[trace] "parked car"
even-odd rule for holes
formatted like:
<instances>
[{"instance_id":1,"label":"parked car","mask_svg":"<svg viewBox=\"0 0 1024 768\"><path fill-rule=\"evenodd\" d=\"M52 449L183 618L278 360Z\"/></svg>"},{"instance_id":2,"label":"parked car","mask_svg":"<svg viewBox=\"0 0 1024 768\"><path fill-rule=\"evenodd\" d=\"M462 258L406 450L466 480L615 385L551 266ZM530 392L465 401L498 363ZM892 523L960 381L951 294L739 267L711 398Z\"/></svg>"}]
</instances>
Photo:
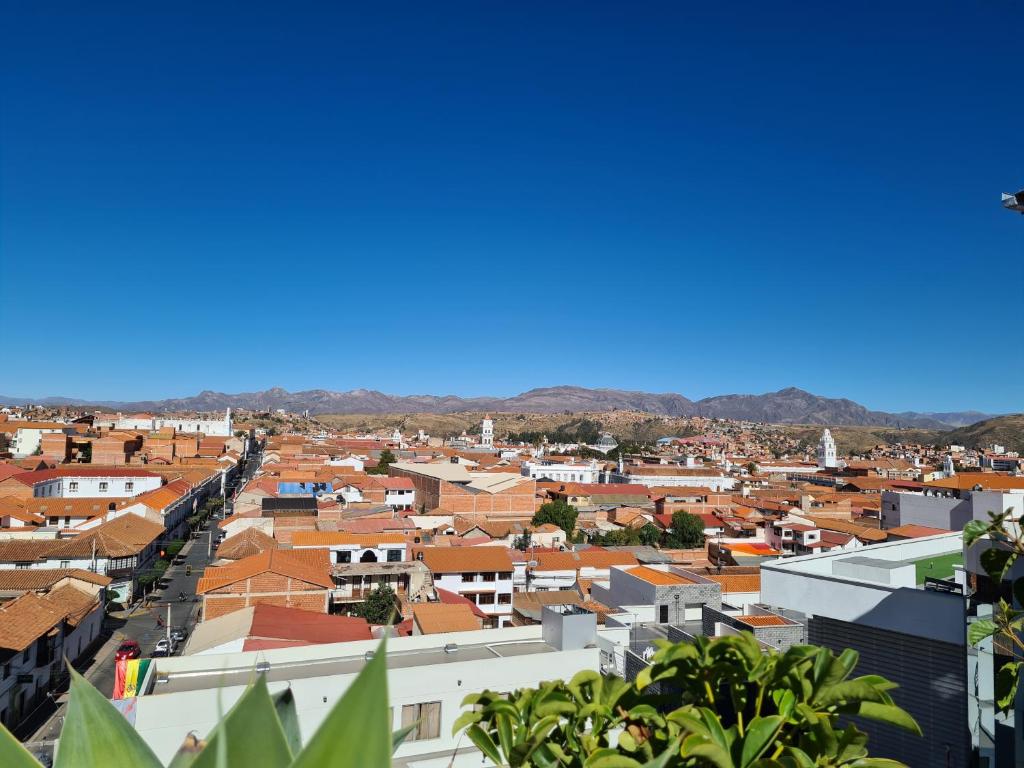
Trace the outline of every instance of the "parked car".
<instances>
[{"instance_id":1,"label":"parked car","mask_svg":"<svg viewBox=\"0 0 1024 768\"><path fill-rule=\"evenodd\" d=\"M172 628L171 632L171 636L172 640L176 643L180 643L184 641L187 637L188 633L187 629L183 628Z\"/></svg>"},{"instance_id":2,"label":"parked car","mask_svg":"<svg viewBox=\"0 0 1024 768\"><path fill-rule=\"evenodd\" d=\"M151 654L153 657L162 656L170 656L176 651L176 644L173 639L169 641L165 638L162 638L156 644L153 653Z\"/></svg>"},{"instance_id":3,"label":"parked car","mask_svg":"<svg viewBox=\"0 0 1024 768\"><path fill-rule=\"evenodd\" d=\"M122 660L137 659L141 657L141 649L138 642L133 640L124 640L118 647L115 653L115 660L119 661Z\"/></svg>"}]
</instances>

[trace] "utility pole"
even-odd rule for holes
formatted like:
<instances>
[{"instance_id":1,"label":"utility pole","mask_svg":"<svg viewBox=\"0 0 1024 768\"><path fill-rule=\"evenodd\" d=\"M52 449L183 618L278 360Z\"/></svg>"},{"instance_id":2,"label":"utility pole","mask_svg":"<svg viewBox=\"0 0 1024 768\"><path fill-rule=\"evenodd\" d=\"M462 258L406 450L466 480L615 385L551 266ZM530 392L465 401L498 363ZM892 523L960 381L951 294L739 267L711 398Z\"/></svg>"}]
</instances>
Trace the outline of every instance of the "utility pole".
<instances>
[{"instance_id":1,"label":"utility pole","mask_svg":"<svg viewBox=\"0 0 1024 768\"><path fill-rule=\"evenodd\" d=\"M168 653L170 652L171 636L171 624L172 620L171 613L171 603L168 599L167 606L166 636L168 647Z\"/></svg>"},{"instance_id":2,"label":"utility pole","mask_svg":"<svg viewBox=\"0 0 1024 768\"><path fill-rule=\"evenodd\" d=\"M213 531L211 526L208 532L208 559L212 558L212 547Z\"/></svg>"}]
</instances>

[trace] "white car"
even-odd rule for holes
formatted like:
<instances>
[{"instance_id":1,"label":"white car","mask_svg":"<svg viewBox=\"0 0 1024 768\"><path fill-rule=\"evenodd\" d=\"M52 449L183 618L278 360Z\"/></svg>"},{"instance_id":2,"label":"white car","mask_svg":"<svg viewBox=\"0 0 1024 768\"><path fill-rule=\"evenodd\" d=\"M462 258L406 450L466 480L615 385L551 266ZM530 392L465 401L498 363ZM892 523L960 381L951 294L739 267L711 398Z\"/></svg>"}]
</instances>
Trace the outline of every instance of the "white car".
<instances>
[{"instance_id":1,"label":"white car","mask_svg":"<svg viewBox=\"0 0 1024 768\"><path fill-rule=\"evenodd\" d=\"M176 651L176 644L173 639L169 642L165 637L157 642L154 648L153 656L170 656Z\"/></svg>"}]
</instances>

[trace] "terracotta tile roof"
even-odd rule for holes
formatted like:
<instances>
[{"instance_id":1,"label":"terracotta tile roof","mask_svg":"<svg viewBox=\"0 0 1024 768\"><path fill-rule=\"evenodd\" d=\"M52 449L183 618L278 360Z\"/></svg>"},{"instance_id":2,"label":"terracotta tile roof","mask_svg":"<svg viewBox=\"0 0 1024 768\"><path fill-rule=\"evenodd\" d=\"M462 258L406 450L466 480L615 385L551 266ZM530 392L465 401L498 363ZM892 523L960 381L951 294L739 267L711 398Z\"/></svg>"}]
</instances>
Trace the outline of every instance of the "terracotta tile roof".
<instances>
[{"instance_id":1,"label":"terracotta tile roof","mask_svg":"<svg viewBox=\"0 0 1024 768\"><path fill-rule=\"evenodd\" d=\"M76 579L100 586L106 586L110 584L112 579L106 576L75 568L31 568L29 569L6 569L0 570L0 591L12 592L17 591L35 591L48 589L58 582L66 578Z\"/></svg>"},{"instance_id":2,"label":"terracotta tile roof","mask_svg":"<svg viewBox=\"0 0 1024 768\"><path fill-rule=\"evenodd\" d=\"M144 470L121 467L108 467L85 465L66 466L23 473L14 476L21 482L27 485L32 485L36 483L59 478L92 477L131 477L135 478L160 477L157 473Z\"/></svg>"},{"instance_id":3,"label":"terracotta tile roof","mask_svg":"<svg viewBox=\"0 0 1024 768\"><path fill-rule=\"evenodd\" d=\"M0 464L0 481L4 480L12 476L25 473L27 470L14 464L2 463L4 464Z\"/></svg>"},{"instance_id":4,"label":"terracotta tile roof","mask_svg":"<svg viewBox=\"0 0 1024 768\"><path fill-rule=\"evenodd\" d=\"M760 592L761 584L761 580L760 573L754 574L718 574L704 573L705 577L719 584L723 593L753 593Z\"/></svg>"},{"instance_id":5,"label":"terracotta tile roof","mask_svg":"<svg viewBox=\"0 0 1024 768\"><path fill-rule=\"evenodd\" d=\"M460 604L432 603L419 603L413 605L413 617L421 632L426 635L454 632L479 630L481 626L481 620L475 616L468 606Z\"/></svg>"},{"instance_id":6,"label":"terracotta tile roof","mask_svg":"<svg viewBox=\"0 0 1024 768\"><path fill-rule=\"evenodd\" d=\"M824 517L806 516L817 527L824 530L829 530L852 535L864 542L880 542L887 540L887 533L874 528L864 526L850 520L836 520Z\"/></svg>"},{"instance_id":7,"label":"terracotta tile roof","mask_svg":"<svg viewBox=\"0 0 1024 768\"><path fill-rule=\"evenodd\" d=\"M34 498L25 500L27 510L44 518L68 516L87 519L103 515L112 509L116 509L118 503L129 501L127 497L105 498L69 498L47 497L45 498Z\"/></svg>"},{"instance_id":8,"label":"terracotta tile roof","mask_svg":"<svg viewBox=\"0 0 1024 768\"><path fill-rule=\"evenodd\" d=\"M279 547L277 541L258 527L251 526L239 533L224 540L217 549L217 557L221 559L238 560L257 554L267 549Z\"/></svg>"},{"instance_id":9,"label":"terracotta tile roof","mask_svg":"<svg viewBox=\"0 0 1024 768\"><path fill-rule=\"evenodd\" d=\"M651 568L646 566L639 566L629 570L628 573L632 576L636 577L650 584L660 586L689 584L694 583L689 579L674 573Z\"/></svg>"},{"instance_id":10,"label":"terracotta tile roof","mask_svg":"<svg viewBox=\"0 0 1024 768\"><path fill-rule=\"evenodd\" d=\"M507 549L503 546L449 547L424 547L422 560L433 573L477 572L489 571L502 572L513 571L512 561Z\"/></svg>"},{"instance_id":11,"label":"terracotta tile roof","mask_svg":"<svg viewBox=\"0 0 1024 768\"><path fill-rule=\"evenodd\" d=\"M66 614L34 592L28 592L20 597L0 606L0 647L16 652L23 651L36 640L64 621Z\"/></svg>"},{"instance_id":12,"label":"terracotta tile roof","mask_svg":"<svg viewBox=\"0 0 1024 768\"><path fill-rule=\"evenodd\" d=\"M47 554L55 548L60 542L52 539L44 540L31 539L27 540L12 540L0 540L0 562L8 563L33 562L44 560Z\"/></svg>"},{"instance_id":13,"label":"terracotta tile roof","mask_svg":"<svg viewBox=\"0 0 1024 768\"><path fill-rule=\"evenodd\" d=\"M577 552L563 552L541 553L536 556L538 564L535 570L540 571L565 570L578 570L585 567L600 569L606 569L613 565L636 565L638 561L633 553L626 551L609 551L594 547Z\"/></svg>"},{"instance_id":14,"label":"terracotta tile roof","mask_svg":"<svg viewBox=\"0 0 1024 768\"><path fill-rule=\"evenodd\" d=\"M908 524L885 530L885 532L891 536L896 536L910 538L918 538L942 534L950 533L950 530L935 527L913 524Z\"/></svg>"},{"instance_id":15,"label":"terracotta tile roof","mask_svg":"<svg viewBox=\"0 0 1024 768\"><path fill-rule=\"evenodd\" d=\"M293 608L259 604L254 607L252 623L248 634L250 640L287 640L297 644L319 644L372 639L369 626L365 619L357 617L331 615ZM242 650L251 650L247 647Z\"/></svg>"},{"instance_id":16,"label":"terracotta tile roof","mask_svg":"<svg viewBox=\"0 0 1024 768\"><path fill-rule=\"evenodd\" d=\"M336 531L300 530L295 532L292 538L292 546L297 547L305 547L316 546L325 547L335 545L353 545L367 547L372 547L382 544L406 544L406 534L395 532L367 533L353 533L345 531Z\"/></svg>"},{"instance_id":17,"label":"terracotta tile roof","mask_svg":"<svg viewBox=\"0 0 1024 768\"><path fill-rule=\"evenodd\" d=\"M197 594L203 594L263 573L272 573L282 576L296 579L328 589L334 586L331 578L328 551L319 549L307 550L294 550L268 549L258 554L245 558L227 566L208 567L197 583Z\"/></svg>"},{"instance_id":18,"label":"terracotta tile roof","mask_svg":"<svg viewBox=\"0 0 1024 768\"><path fill-rule=\"evenodd\" d=\"M435 593L440 603L449 604L462 604L468 606L474 614L480 618L487 618L487 614L482 611L473 601L454 592L435 587Z\"/></svg>"},{"instance_id":19,"label":"terracotta tile roof","mask_svg":"<svg viewBox=\"0 0 1024 768\"><path fill-rule=\"evenodd\" d=\"M744 615L735 618L739 621L753 627L780 626L784 626L788 624L786 620L778 616L766 615Z\"/></svg>"},{"instance_id":20,"label":"terracotta tile roof","mask_svg":"<svg viewBox=\"0 0 1024 768\"><path fill-rule=\"evenodd\" d=\"M58 540L57 545L46 555L49 560L89 558L92 554L94 542L97 557L128 557L138 554L164 534L165 528L160 524L129 512L70 539Z\"/></svg>"},{"instance_id":21,"label":"terracotta tile roof","mask_svg":"<svg viewBox=\"0 0 1024 768\"><path fill-rule=\"evenodd\" d=\"M161 487L124 501L120 502L119 506L123 507L132 504L141 503L154 510L161 511L170 507L192 491L192 485L182 477L169 482Z\"/></svg>"},{"instance_id":22,"label":"terracotta tile roof","mask_svg":"<svg viewBox=\"0 0 1024 768\"><path fill-rule=\"evenodd\" d=\"M924 484L928 487L933 487L960 490L972 490L977 484L987 490L1007 490L1024 489L1024 477L995 473L959 473L950 478L946 478L930 481Z\"/></svg>"},{"instance_id":23,"label":"terracotta tile roof","mask_svg":"<svg viewBox=\"0 0 1024 768\"><path fill-rule=\"evenodd\" d=\"M50 591L43 597L49 604L64 615L66 619L72 626L76 626L83 619L97 606L99 599L98 594L91 594L70 584L66 584Z\"/></svg>"}]
</instances>

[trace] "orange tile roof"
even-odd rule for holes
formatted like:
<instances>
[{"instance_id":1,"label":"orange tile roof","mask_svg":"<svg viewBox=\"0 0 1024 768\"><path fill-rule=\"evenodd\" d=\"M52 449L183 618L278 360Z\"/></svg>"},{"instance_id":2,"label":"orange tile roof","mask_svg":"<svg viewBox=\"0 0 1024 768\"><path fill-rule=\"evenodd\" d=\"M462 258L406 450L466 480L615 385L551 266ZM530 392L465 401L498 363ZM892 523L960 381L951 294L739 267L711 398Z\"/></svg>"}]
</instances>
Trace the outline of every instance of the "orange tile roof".
<instances>
[{"instance_id":1,"label":"orange tile roof","mask_svg":"<svg viewBox=\"0 0 1024 768\"><path fill-rule=\"evenodd\" d=\"M907 524L890 529L886 529L885 533L909 538L918 538L949 533L952 531L945 529L915 524Z\"/></svg>"},{"instance_id":2,"label":"orange tile roof","mask_svg":"<svg viewBox=\"0 0 1024 768\"><path fill-rule=\"evenodd\" d=\"M268 549L258 554L244 558L228 566L210 567L205 570L197 585L197 594L203 594L263 573L273 573L281 576L298 579L328 589L334 586L330 574L329 556L325 550L294 550Z\"/></svg>"},{"instance_id":3,"label":"orange tile roof","mask_svg":"<svg viewBox=\"0 0 1024 768\"><path fill-rule=\"evenodd\" d=\"M0 591L35 591L49 588L54 584L66 578L71 579L76 579L100 586L110 585L112 578L81 569L73 568L30 568L28 569L6 569L0 570Z\"/></svg>"},{"instance_id":4,"label":"orange tile roof","mask_svg":"<svg viewBox=\"0 0 1024 768\"><path fill-rule=\"evenodd\" d=\"M513 569L512 561L508 551L504 546L494 546L486 545L471 547L423 547L422 552L422 560L433 573L442 573L496 571L507 572Z\"/></svg>"},{"instance_id":5,"label":"orange tile roof","mask_svg":"<svg viewBox=\"0 0 1024 768\"><path fill-rule=\"evenodd\" d=\"M343 545L354 545L366 547L372 547L382 544L406 544L406 538L403 533L393 532L369 533L355 533L344 531L331 531L301 530L295 532L292 538L292 546L297 547Z\"/></svg>"},{"instance_id":6,"label":"orange tile roof","mask_svg":"<svg viewBox=\"0 0 1024 768\"><path fill-rule=\"evenodd\" d=\"M413 606L413 617L421 632L426 635L452 632L469 631L481 629L481 620L475 615L468 605L456 603L420 603Z\"/></svg>"},{"instance_id":7,"label":"orange tile roof","mask_svg":"<svg viewBox=\"0 0 1024 768\"><path fill-rule=\"evenodd\" d=\"M784 626L788 624L786 620L778 616L766 615L743 615L735 618L739 621L753 627L778 626Z\"/></svg>"},{"instance_id":8,"label":"orange tile roof","mask_svg":"<svg viewBox=\"0 0 1024 768\"><path fill-rule=\"evenodd\" d=\"M251 526L239 533L224 540L217 549L217 558L222 559L240 560L265 550L278 547L278 542L271 536L258 527Z\"/></svg>"},{"instance_id":9,"label":"orange tile roof","mask_svg":"<svg viewBox=\"0 0 1024 768\"><path fill-rule=\"evenodd\" d=\"M659 586L688 584L693 583L691 580L671 572L663 571L645 566L639 566L629 570L628 573L648 583Z\"/></svg>"},{"instance_id":10,"label":"orange tile roof","mask_svg":"<svg viewBox=\"0 0 1024 768\"><path fill-rule=\"evenodd\" d=\"M704 574L706 578L716 582L720 585L723 593L750 593L759 592L761 587L761 580L760 573L755 574Z\"/></svg>"},{"instance_id":11,"label":"orange tile roof","mask_svg":"<svg viewBox=\"0 0 1024 768\"><path fill-rule=\"evenodd\" d=\"M972 490L977 484L987 490L1007 490L1024 489L1024 477L995 473L961 473L949 478L939 479L927 482L924 486L961 490Z\"/></svg>"}]
</instances>

